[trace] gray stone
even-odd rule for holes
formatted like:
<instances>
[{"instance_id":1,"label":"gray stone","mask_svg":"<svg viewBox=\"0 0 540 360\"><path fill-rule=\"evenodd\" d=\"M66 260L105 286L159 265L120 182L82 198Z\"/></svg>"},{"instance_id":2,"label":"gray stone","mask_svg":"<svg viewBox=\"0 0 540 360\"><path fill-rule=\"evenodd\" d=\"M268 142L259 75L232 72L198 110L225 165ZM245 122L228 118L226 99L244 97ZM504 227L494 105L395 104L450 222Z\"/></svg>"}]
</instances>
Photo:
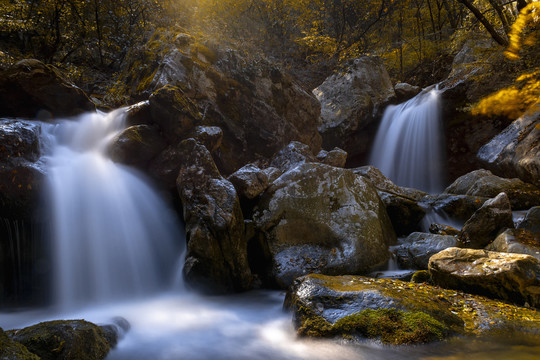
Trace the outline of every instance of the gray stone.
<instances>
[{"instance_id":1,"label":"gray stone","mask_svg":"<svg viewBox=\"0 0 540 360\"><path fill-rule=\"evenodd\" d=\"M430 257L445 249L457 246L457 241L456 237L452 236L439 235L427 233L414 232L406 238L396 251L396 255L398 262L402 267L421 270L427 270Z\"/></svg>"},{"instance_id":2,"label":"gray stone","mask_svg":"<svg viewBox=\"0 0 540 360\"><path fill-rule=\"evenodd\" d=\"M258 167L252 164L248 164L229 176L228 179L235 187L240 197L245 197L248 199L253 199L262 193L269 186L268 175Z\"/></svg>"},{"instance_id":3,"label":"gray stone","mask_svg":"<svg viewBox=\"0 0 540 360\"><path fill-rule=\"evenodd\" d=\"M508 229L497 236L497 238L490 244L486 248L486 250L499 252L523 254L530 255L540 260L540 238L534 234L526 230L518 229Z\"/></svg>"},{"instance_id":4,"label":"gray stone","mask_svg":"<svg viewBox=\"0 0 540 360\"><path fill-rule=\"evenodd\" d=\"M301 164L306 163L313 162L317 162L316 157L312 153L309 147L301 142L293 141L273 156L273 157L269 166L277 168L283 172L285 172L294 167Z\"/></svg>"}]
</instances>

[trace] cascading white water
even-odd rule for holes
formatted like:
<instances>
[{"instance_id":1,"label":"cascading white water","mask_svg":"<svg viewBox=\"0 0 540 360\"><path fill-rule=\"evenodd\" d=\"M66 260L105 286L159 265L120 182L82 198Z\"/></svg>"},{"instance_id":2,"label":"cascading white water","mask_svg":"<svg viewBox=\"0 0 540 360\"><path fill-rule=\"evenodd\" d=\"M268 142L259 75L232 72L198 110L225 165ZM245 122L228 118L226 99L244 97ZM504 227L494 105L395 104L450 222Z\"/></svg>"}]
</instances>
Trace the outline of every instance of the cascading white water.
<instances>
[{"instance_id":1,"label":"cascading white water","mask_svg":"<svg viewBox=\"0 0 540 360\"><path fill-rule=\"evenodd\" d=\"M374 143L370 163L381 170L385 175L398 185L415 188L431 193L440 192L443 188L443 151L444 141L442 135L440 116L439 91L434 89L422 92L407 102L394 106L390 106L386 109Z\"/></svg>"},{"instance_id":2,"label":"cascading white water","mask_svg":"<svg viewBox=\"0 0 540 360\"><path fill-rule=\"evenodd\" d=\"M97 303L147 294L159 289L169 280L175 262L180 255L178 248L183 240L172 212L142 176L126 166L115 163L106 156L106 150L110 140L124 128L125 110L118 110L106 115L95 113L83 115L76 121L65 121L47 128L51 154L46 159L49 174L50 198L52 217L52 236L55 247L55 303L63 308L84 303Z\"/></svg>"}]
</instances>

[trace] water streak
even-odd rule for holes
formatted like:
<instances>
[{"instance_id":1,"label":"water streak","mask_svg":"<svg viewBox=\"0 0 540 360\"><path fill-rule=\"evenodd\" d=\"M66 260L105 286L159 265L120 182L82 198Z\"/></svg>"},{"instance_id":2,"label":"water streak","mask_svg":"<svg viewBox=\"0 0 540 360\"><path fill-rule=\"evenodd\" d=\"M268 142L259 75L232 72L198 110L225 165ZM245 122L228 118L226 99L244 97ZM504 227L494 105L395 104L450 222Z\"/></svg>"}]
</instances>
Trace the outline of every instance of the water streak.
<instances>
[{"instance_id":1,"label":"water streak","mask_svg":"<svg viewBox=\"0 0 540 360\"><path fill-rule=\"evenodd\" d=\"M46 129L52 152L47 158L51 210L53 218L52 226L55 260L55 303L63 307L88 303L96 303L148 294L162 288L169 282L175 262L180 254L178 248L183 240L172 212L163 202L156 192L140 174L129 168L115 163L107 157L106 150L110 140L124 128L124 110L117 110L107 115L94 113L81 116L77 121L65 121Z\"/></svg>"},{"instance_id":2,"label":"water streak","mask_svg":"<svg viewBox=\"0 0 540 360\"><path fill-rule=\"evenodd\" d=\"M390 106L386 109L374 143L370 163L381 170L385 175L398 185L415 188L432 193L440 192L443 188L443 141L440 117L439 90L433 89L429 91L424 91L409 101L395 106Z\"/></svg>"}]
</instances>

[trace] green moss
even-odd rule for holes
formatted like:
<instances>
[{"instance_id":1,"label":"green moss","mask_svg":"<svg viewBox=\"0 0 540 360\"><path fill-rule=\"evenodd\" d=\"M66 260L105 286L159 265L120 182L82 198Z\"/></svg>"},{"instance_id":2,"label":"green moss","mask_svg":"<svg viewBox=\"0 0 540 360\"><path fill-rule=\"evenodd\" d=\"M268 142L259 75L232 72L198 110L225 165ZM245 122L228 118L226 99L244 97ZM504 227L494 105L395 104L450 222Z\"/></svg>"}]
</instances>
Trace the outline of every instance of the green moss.
<instances>
[{"instance_id":1,"label":"green moss","mask_svg":"<svg viewBox=\"0 0 540 360\"><path fill-rule=\"evenodd\" d=\"M413 283L431 283L431 277L429 272L425 270L422 270L415 272L412 277L411 280Z\"/></svg>"},{"instance_id":2,"label":"green moss","mask_svg":"<svg viewBox=\"0 0 540 360\"><path fill-rule=\"evenodd\" d=\"M26 360L39 360L38 356L30 352L26 347L19 343L11 340L0 327L0 359Z\"/></svg>"}]
</instances>

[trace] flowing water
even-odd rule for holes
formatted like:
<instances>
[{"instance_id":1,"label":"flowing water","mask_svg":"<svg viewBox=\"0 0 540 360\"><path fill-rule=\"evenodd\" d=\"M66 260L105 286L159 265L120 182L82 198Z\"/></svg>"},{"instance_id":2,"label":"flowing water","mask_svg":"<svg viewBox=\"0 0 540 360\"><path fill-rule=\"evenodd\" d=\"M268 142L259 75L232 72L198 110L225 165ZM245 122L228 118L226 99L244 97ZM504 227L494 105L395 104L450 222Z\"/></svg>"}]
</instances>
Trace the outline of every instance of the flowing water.
<instances>
[{"instance_id":1,"label":"flowing water","mask_svg":"<svg viewBox=\"0 0 540 360\"><path fill-rule=\"evenodd\" d=\"M370 163L380 169L382 173L398 185L422 190L431 193L440 192L444 187L443 164L444 140L442 136L439 91L435 89L425 90L410 100L401 104L388 107L385 111L373 147Z\"/></svg>"},{"instance_id":2,"label":"flowing water","mask_svg":"<svg viewBox=\"0 0 540 360\"><path fill-rule=\"evenodd\" d=\"M364 360L459 359L472 356L478 359L537 359L540 352L539 344L523 339L487 339L481 340L455 339L445 342L420 346L392 347L371 341L358 344L296 338L292 323L292 315L282 310L284 293L263 291L231 296L201 297L177 287L176 291L160 292L179 269L180 244L185 242L170 210L141 175L124 166L113 163L106 155L107 144L123 127L123 113L119 111L108 115L95 114L82 116L77 122L63 122L50 126L43 125L51 187L49 198L54 219L53 225L55 275L54 306L22 312L0 312L0 327L6 329L21 328L44 320L81 318L98 323L109 323L117 316L125 317L132 327L106 359L111 360L175 360L179 359L290 360L310 359Z\"/></svg>"}]
</instances>

